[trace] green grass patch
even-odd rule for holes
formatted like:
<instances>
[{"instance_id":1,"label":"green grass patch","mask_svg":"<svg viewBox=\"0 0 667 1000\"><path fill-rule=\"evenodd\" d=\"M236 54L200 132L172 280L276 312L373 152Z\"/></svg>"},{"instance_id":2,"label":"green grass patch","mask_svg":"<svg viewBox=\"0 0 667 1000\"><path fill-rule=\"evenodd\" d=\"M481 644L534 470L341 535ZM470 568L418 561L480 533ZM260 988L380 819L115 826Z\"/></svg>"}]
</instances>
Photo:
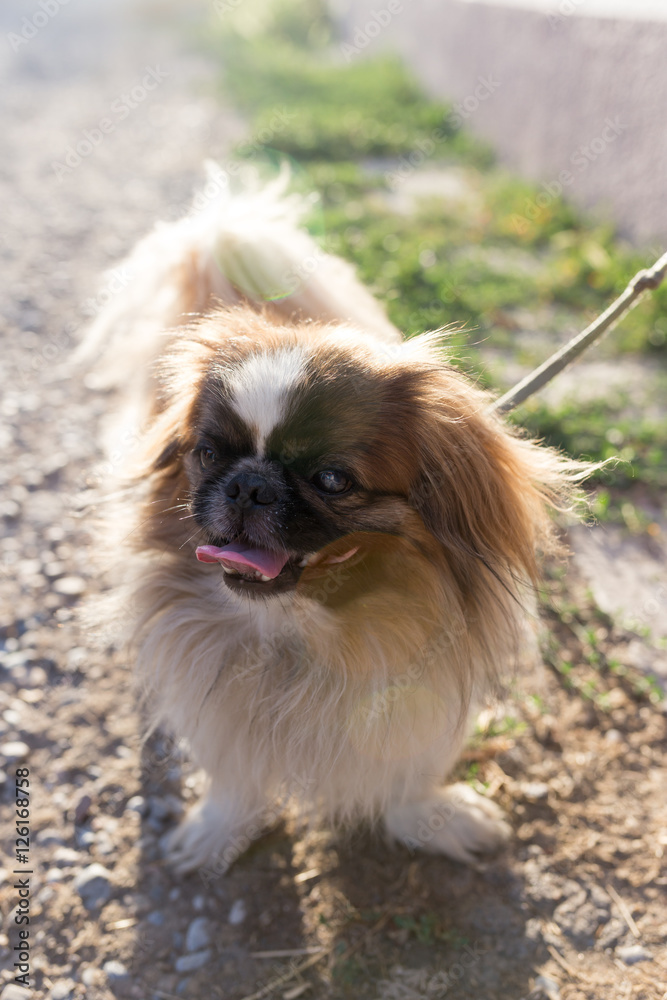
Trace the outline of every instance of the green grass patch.
<instances>
[{"instance_id":1,"label":"green grass patch","mask_svg":"<svg viewBox=\"0 0 667 1000\"><path fill-rule=\"evenodd\" d=\"M638 703L648 702L657 706L664 701L664 695L657 679L652 675L645 675L637 668L623 664L613 656L616 649L616 626L614 620L596 605L594 597L590 591L579 591L576 603L571 602L572 592L559 573L552 572L553 566L549 568L546 588L540 595L540 604L552 627L543 637L541 645L543 657L558 677L563 688L593 705L604 716L619 707L618 688L622 689L629 698ZM641 635L641 629L632 623L627 624L633 631Z\"/></svg>"},{"instance_id":2,"label":"green grass patch","mask_svg":"<svg viewBox=\"0 0 667 1000\"><path fill-rule=\"evenodd\" d=\"M264 145L303 161L316 160L331 162L410 153L425 142L452 155L464 155L480 164L490 162L489 148L455 127L448 104L425 99L420 87L399 58L390 55L345 62L332 40L334 32L323 2L309 0L302 4L245 0L236 13L230 10L213 36L214 44L222 56L224 89L250 117L253 132Z\"/></svg>"},{"instance_id":3,"label":"green grass patch","mask_svg":"<svg viewBox=\"0 0 667 1000\"><path fill-rule=\"evenodd\" d=\"M571 311L570 319L582 322L602 309L637 269L648 264L658 251L642 255L616 240L611 226L590 225L568 202L553 197L543 206L539 188L496 168L488 147L457 126L447 104L427 98L399 58L390 55L344 61L324 0L246 0L236 8L226 10L206 40L221 59L224 91L250 116L251 140L240 145L240 153L258 161L283 155L298 163L302 182L323 193L325 232L334 249L358 265L363 277L387 300L392 318L407 334L451 323L465 323L471 332L507 340L502 331L513 327L505 312L515 309L531 310L548 303ZM425 163L463 169L472 198L444 200L435 196L411 213L397 212L388 196ZM667 343L667 288L661 288L624 321L623 331L614 336L619 350L664 350Z\"/></svg>"},{"instance_id":4,"label":"green grass patch","mask_svg":"<svg viewBox=\"0 0 667 1000\"><path fill-rule=\"evenodd\" d=\"M296 73L294 54L288 49L268 43L240 44L227 61L227 77L247 81L238 86L241 107L253 114L254 131L260 135L265 128L271 134L267 141L273 148L303 160L319 159L343 161L363 156L392 156L415 148L416 143L438 130L451 142L456 132L447 124L447 107L421 102L419 89L397 59L389 57L356 63L343 73L338 66L303 59ZM260 97L267 93L275 93L278 101L267 104ZM279 111L285 120L275 129L271 124ZM252 72L245 73L249 64Z\"/></svg>"},{"instance_id":5,"label":"green grass patch","mask_svg":"<svg viewBox=\"0 0 667 1000\"><path fill-rule=\"evenodd\" d=\"M511 418L536 436L542 437L549 443L571 454L585 457L596 462L615 458L619 460L603 468L593 479L609 487L626 487L638 481L660 489L667 488L667 414L660 417L643 414L636 403L623 394L609 398L587 401L571 399L550 407L535 396L516 411ZM645 517L632 505L621 505L620 513L627 526L639 534ZM610 507L611 493L604 489L598 496L593 512L601 519L606 519Z\"/></svg>"},{"instance_id":6,"label":"green grass patch","mask_svg":"<svg viewBox=\"0 0 667 1000\"><path fill-rule=\"evenodd\" d=\"M395 915L392 919L395 926L408 932L410 937L422 944L432 947L439 941L454 949L459 949L469 943L468 939L457 930L444 925L437 913L429 912L418 916L408 915Z\"/></svg>"},{"instance_id":7,"label":"green grass patch","mask_svg":"<svg viewBox=\"0 0 667 1000\"><path fill-rule=\"evenodd\" d=\"M311 173L323 198L320 219L329 249L356 263L360 276L386 305L391 319L408 336L449 324L461 330L448 338L448 346L469 367L479 374L483 368L484 346L501 348L529 365L536 364L563 340L562 326L571 331L583 326L625 286L627 277L646 262L635 255L622 265L611 257L611 236L604 228L561 231L553 237L543 236L540 246L525 246L522 237L511 238L508 221L494 201L497 196L497 178L468 167L469 201L448 203L434 197L417 203L410 216L392 210L392 195L383 175L375 179L357 167L356 176L347 168L345 180L340 179L341 172L318 165ZM657 351L662 343L655 333L661 315L667 315L667 301L659 294L645 300L625 321L625 326L614 335L613 352ZM540 329L536 320L539 345L533 349L529 329L522 337L516 333L528 312L541 316L548 312L550 327ZM593 259L599 260L602 270L593 271Z\"/></svg>"},{"instance_id":8,"label":"green grass patch","mask_svg":"<svg viewBox=\"0 0 667 1000\"><path fill-rule=\"evenodd\" d=\"M652 263L661 248L639 252L618 239L609 225L594 224L563 199L539 197L542 189L498 169L488 148L458 127L448 104L428 98L400 60L390 55L345 58L324 0L246 0L220 17L205 42L220 56L223 91L248 115L250 135L238 153L270 171L281 157L291 160L299 186L322 194L310 229L327 249L354 262L362 279L386 305L391 319L408 336L443 326L452 328L445 341L453 361L492 388L504 388L504 362L529 370L602 311L636 271ZM538 399L523 407L518 418L529 430L571 453L600 460L619 455L621 463L601 474L602 485L623 487L638 480L658 488L667 485L667 419L641 415L643 400L610 400L549 406ZM648 296L595 351L598 358L650 353L660 366L667 358L667 286ZM418 198L415 182L423 168L440 170L445 181Z\"/></svg>"},{"instance_id":9,"label":"green grass patch","mask_svg":"<svg viewBox=\"0 0 667 1000\"><path fill-rule=\"evenodd\" d=\"M425 100L418 84L396 56L380 56L343 65L326 53L299 49L290 41L275 36L246 38L225 33L222 42L225 92L232 92L238 104L250 117L253 131L260 143L302 161L314 160L340 162L366 157L388 157L411 153L421 148L449 156L466 156L472 163L485 164L492 159L487 146L454 127L448 104Z\"/></svg>"}]
</instances>

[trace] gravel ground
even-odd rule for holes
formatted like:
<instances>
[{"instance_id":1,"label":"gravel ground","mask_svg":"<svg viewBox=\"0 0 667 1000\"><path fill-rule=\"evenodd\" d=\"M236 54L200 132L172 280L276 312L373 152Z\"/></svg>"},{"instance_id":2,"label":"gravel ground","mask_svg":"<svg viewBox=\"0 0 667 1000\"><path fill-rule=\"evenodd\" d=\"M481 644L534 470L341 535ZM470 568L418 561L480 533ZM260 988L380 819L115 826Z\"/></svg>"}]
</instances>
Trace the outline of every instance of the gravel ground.
<instances>
[{"instance_id":1,"label":"gravel ground","mask_svg":"<svg viewBox=\"0 0 667 1000\"><path fill-rule=\"evenodd\" d=\"M195 877L175 880L161 862L157 840L195 796L197 778L181 751L160 735L143 748L127 665L113 652L90 649L76 622L76 606L99 585L90 573L82 496L100 460L96 427L114 399L91 390L67 365L84 314L96 308L96 279L156 220L183 212L205 156L223 158L244 127L211 96L214 68L185 44L192 25L183 19L160 28L123 3L71 1L12 52L12 38L38 10L11 1L0 12L0 29L7 37L2 67L1 133L12 137L12 152L0 165L4 225L1 240L3 398L0 434L3 450L0 694L1 842L6 851L0 900L5 925L0 937L0 1000L133 997L140 998L342 997L567 1000L667 997L665 714L649 698L634 668L644 641L619 627L589 602L580 557L564 581L554 572L545 614L554 633L550 666L528 676L488 742L472 746L467 763L511 814L517 836L504 855L475 869L389 850L362 831L343 841L322 830L302 834L288 820L266 836L225 877L207 884ZM30 772L30 818L29 875L15 875L14 775L27 766ZM68 172L54 165L106 119L114 126ZM16 987L14 964L21 927L30 930L30 990ZM30 925L15 923L20 900L16 878L30 882Z\"/></svg>"}]
</instances>

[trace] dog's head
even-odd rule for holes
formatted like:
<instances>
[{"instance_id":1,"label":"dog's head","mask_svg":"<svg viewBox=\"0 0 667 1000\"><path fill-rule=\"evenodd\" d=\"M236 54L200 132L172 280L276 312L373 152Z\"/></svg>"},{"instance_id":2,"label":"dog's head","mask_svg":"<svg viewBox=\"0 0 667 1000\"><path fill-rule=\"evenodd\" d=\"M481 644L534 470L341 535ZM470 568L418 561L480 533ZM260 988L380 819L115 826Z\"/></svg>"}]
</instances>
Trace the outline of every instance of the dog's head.
<instances>
[{"instance_id":1,"label":"dog's head","mask_svg":"<svg viewBox=\"0 0 667 1000\"><path fill-rule=\"evenodd\" d=\"M312 324L278 327L262 316L241 308L215 313L177 345L168 362L163 401L147 440L151 466L151 520L145 534L149 544L181 550L186 558L220 565L226 586L240 595L266 598L291 591L305 593L332 578L326 602L333 606L381 586L410 594L445 574L465 601L490 585L512 587L514 579L534 576L536 548L550 536L545 502L565 481L557 455L516 437L488 412L488 398L438 355L432 338L419 338L400 347L389 347L349 331Z\"/></svg>"}]
</instances>

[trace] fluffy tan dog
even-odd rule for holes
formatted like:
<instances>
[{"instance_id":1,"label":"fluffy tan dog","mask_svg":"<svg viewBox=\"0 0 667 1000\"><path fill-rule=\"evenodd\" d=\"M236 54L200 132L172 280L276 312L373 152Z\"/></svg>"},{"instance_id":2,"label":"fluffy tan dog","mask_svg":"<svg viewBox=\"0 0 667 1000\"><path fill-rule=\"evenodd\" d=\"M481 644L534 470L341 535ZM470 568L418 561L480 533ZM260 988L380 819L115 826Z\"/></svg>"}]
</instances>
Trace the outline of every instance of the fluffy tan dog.
<instances>
[{"instance_id":1,"label":"fluffy tan dog","mask_svg":"<svg viewBox=\"0 0 667 1000\"><path fill-rule=\"evenodd\" d=\"M500 845L509 829L496 805L463 785L443 786L463 747L468 721L515 657L522 636L526 595L538 574L537 553L555 546L549 509L567 502L582 468L519 436L488 410L490 399L444 359L434 334L404 341L346 263L323 253L295 221L298 207L278 183L253 196L233 200L222 191L181 222L162 226L141 242L125 265L132 280L91 329L85 350L103 355L97 370L132 397L139 444L127 457L128 492L111 525L125 541L116 551L122 574L103 613L131 647L152 719L188 742L209 783L206 795L168 840L168 854L180 871L216 862L221 871L262 827L268 810L285 791L330 821L379 820L392 838L464 861Z\"/></svg>"}]
</instances>

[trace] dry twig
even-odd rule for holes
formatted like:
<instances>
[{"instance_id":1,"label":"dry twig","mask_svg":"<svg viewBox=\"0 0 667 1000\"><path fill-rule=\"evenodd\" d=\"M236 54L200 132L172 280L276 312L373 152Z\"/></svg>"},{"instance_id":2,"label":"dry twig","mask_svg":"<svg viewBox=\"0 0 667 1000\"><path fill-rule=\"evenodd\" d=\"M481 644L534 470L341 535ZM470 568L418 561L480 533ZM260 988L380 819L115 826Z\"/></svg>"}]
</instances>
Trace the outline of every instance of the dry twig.
<instances>
[{"instance_id":1,"label":"dry twig","mask_svg":"<svg viewBox=\"0 0 667 1000\"><path fill-rule=\"evenodd\" d=\"M258 991L243 998L243 1000L262 1000L279 987L284 986L306 969L316 964L331 953L336 945L332 945L328 948L325 948L319 953L296 965L289 971L277 976ZM366 934L355 944L350 946L338 957L338 961L344 961L366 944L375 933L382 928L392 915L386 912Z\"/></svg>"},{"instance_id":2,"label":"dry twig","mask_svg":"<svg viewBox=\"0 0 667 1000\"><path fill-rule=\"evenodd\" d=\"M591 983L592 981L589 976L570 965L553 945L548 945L547 950L554 960L572 977L586 983Z\"/></svg>"},{"instance_id":3,"label":"dry twig","mask_svg":"<svg viewBox=\"0 0 667 1000\"><path fill-rule=\"evenodd\" d=\"M490 408L498 413L506 413L514 408L549 382L566 367L578 358L583 351L595 342L606 332L613 328L627 312L635 306L645 291L656 289L661 283L667 273L667 252L650 269L642 270L635 275L620 296L591 324L554 354L550 358L501 397Z\"/></svg>"},{"instance_id":4,"label":"dry twig","mask_svg":"<svg viewBox=\"0 0 667 1000\"><path fill-rule=\"evenodd\" d=\"M624 920L635 938L640 938L640 932L625 901L620 896L616 890L612 885L607 885L607 891L616 904Z\"/></svg>"}]
</instances>

